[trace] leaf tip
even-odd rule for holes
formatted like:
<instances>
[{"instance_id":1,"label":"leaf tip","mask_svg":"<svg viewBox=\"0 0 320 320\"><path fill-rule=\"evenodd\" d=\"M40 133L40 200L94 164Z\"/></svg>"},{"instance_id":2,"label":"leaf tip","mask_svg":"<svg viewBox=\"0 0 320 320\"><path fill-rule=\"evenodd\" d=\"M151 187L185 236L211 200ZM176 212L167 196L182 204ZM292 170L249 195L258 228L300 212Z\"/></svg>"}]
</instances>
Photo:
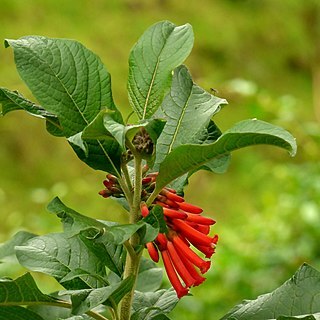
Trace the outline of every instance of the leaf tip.
<instances>
[{"instance_id":1,"label":"leaf tip","mask_svg":"<svg viewBox=\"0 0 320 320\"><path fill-rule=\"evenodd\" d=\"M12 40L8 39L5 39L4 42L4 47L7 48L10 46L10 41Z\"/></svg>"}]
</instances>

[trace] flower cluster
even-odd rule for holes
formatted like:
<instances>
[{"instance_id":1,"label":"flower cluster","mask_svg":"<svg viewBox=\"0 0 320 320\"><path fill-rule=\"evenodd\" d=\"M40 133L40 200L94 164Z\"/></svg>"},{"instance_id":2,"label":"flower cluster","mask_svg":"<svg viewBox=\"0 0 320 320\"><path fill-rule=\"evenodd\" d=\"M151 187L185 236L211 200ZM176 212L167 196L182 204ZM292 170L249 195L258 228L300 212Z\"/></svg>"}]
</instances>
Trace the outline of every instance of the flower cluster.
<instances>
[{"instance_id":1,"label":"flower cluster","mask_svg":"<svg viewBox=\"0 0 320 320\"><path fill-rule=\"evenodd\" d=\"M200 257L196 252L192 250L191 245L195 247L198 251L204 254L206 258L211 258L215 250L218 239L217 235L210 237L209 234L211 225L215 224L214 220L210 218L202 216L202 209L191 204L185 202L184 198L176 194L175 190L168 188L164 188L153 202L163 207L163 212L168 231L166 234L160 232L155 240L146 244L147 249L152 260L158 262L160 253L169 279L179 298L188 294L190 287L200 285L205 279L201 274L205 273L210 269L211 262ZM157 173L152 173L144 178L144 182L145 190L153 189ZM144 202L141 203L141 213L144 217L148 215L149 210Z\"/></svg>"},{"instance_id":2,"label":"flower cluster","mask_svg":"<svg viewBox=\"0 0 320 320\"><path fill-rule=\"evenodd\" d=\"M210 257L214 254L216 245L218 240L218 236L209 237L210 227L216 223L213 219L201 215L203 210L201 208L186 202L183 197L178 195L174 189L165 187L157 196L152 205L160 205L163 209L163 215L167 228L167 233L159 233L155 240L146 244L146 247L152 260L158 262L161 255L168 277L179 298L187 295L191 287L200 285L205 279L202 275L208 271L211 265ZM153 191L155 187L156 180L158 173L154 172L143 177L140 209L142 217L148 216L149 210L145 202ZM108 173L107 179L103 181L105 189L98 193L106 198L110 196L119 197L124 197L123 193L116 177ZM205 259L201 257L201 253L205 255ZM196 252L192 248L192 246L196 248ZM148 168L144 168L145 173Z\"/></svg>"}]
</instances>

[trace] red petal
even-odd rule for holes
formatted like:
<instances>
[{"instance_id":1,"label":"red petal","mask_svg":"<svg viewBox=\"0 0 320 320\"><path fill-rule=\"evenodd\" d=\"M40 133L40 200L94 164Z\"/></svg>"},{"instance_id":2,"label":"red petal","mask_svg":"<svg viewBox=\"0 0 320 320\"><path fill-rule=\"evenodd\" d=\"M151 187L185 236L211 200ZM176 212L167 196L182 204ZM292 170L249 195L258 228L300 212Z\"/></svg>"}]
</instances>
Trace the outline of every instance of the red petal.
<instances>
[{"instance_id":1,"label":"red petal","mask_svg":"<svg viewBox=\"0 0 320 320\"><path fill-rule=\"evenodd\" d=\"M200 269L201 273L204 273L208 271L211 265L211 261L206 261L201 258L193 251L177 236L173 237L173 243L176 249L183 255L192 263Z\"/></svg>"},{"instance_id":2,"label":"red petal","mask_svg":"<svg viewBox=\"0 0 320 320\"><path fill-rule=\"evenodd\" d=\"M172 285L176 292L179 299L184 296L188 294L188 289L184 287L183 287L171 262L169 254L167 250L165 250L161 252L161 253L165 268L169 279Z\"/></svg>"},{"instance_id":3,"label":"red petal","mask_svg":"<svg viewBox=\"0 0 320 320\"><path fill-rule=\"evenodd\" d=\"M173 193L166 189L161 189L163 190L159 193L165 196L169 199L176 202L183 202L185 201L184 198L174 193Z\"/></svg>"},{"instance_id":4,"label":"red petal","mask_svg":"<svg viewBox=\"0 0 320 320\"><path fill-rule=\"evenodd\" d=\"M196 281L191 275L184 264L181 260L180 257L176 251L172 242L168 241L167 246L168 251L170 255L171 260L175 268L187 287L189 287L193 286L196 282Z\"/></svg>"},{"instance_id":5,"label":"red petal","mask_svg":"<svg viewBox=\"0 0 320 320\"><path fill-rule=\"evenodd\" d=\"M193 222L204 225L212 225L216 223L216 221L210 218L202 216L198 214L187 213L188 217L185 219L188 221Z\"/></svg>"},{"instance_id":6,"label":"red petal","mask_svg":"<svg viewBox=\"0 0 320 320\"><path fill-rule=\"evenodd\" d=\"M199 245L210 246L214 243L214 239L198 231L182 220L177 219L172 221L174 224L179 230L190 242L194 243L198 243Z\"/></svg>"},{"instance_id":7,"label":"red petal","mask_svg":"<svg viewBox=\"0 0 320 320\"><path fill-rule=\"evenodd\" d=\"M178 203L178 204L180 208L181 209L188 212L192 213L199 214L203 212L203 209L194 205L184 202L180 203Z\"/></svg>"},{"instance_id":8,"label":"red petal","mask_svg":"<svg viewBox=\"0 0 320 320\"><path fill-rule=\"evenodd\" d=\"M149 210L147 206L144 202L141 202L140 205L140 210L143 217L144 217L148 216L149 212Z\"/></svg>"},{"instance_id":9,"label":"red petal","mask_svg":"<svg viewBox=\"0 0 320 320\"><path fill-rule=\"evenodd\" d=\"M175 219L185 219L187 218L187 214L184 212L183 212L176 210L165 208L163 210L164 215L165 215L170 218Z\"/></svg>"}]
</instances>

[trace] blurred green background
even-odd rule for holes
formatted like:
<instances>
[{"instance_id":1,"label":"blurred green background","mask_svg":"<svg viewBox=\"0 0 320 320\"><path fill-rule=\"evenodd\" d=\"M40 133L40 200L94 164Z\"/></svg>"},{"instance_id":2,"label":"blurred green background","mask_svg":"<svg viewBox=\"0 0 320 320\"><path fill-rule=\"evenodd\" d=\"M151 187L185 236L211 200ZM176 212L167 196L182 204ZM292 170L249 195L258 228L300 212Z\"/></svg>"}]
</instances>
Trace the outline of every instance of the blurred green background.
<instances>
[{"instance_id":1,"label":"blurred green background","mask_svg":"<svg viewBox=\"0 0 320 320\"><path fill-rule=\"evenodd\" d=\"M320 269L320 148L320 3L315 0L215 0L189 1L157 0L93 0L89 1L45 0L0 0L0 38L15 38L33 34L76 39L99 55L112 75L114 98L119 108L127 115L130 111L126 94L127 62L130 49L145 29L157 21L167 19L177 24L192 23L195 35L194 49L187 61L195 82L206 89L214 88L230 103L214 119L223 131L235 122L248 118L258 118L286 128L296 137L299 149L296 158L291 158L283 150L262 146L234 152L230 168L226 174L216 175L202 172L192 177L186 195L188 201L203 207L206 213L219 221L214 228L220 239L212 268L205 284L192 290L194 297L184 297L172 314L172 319L218 319L237 303L274 289L283 283L305 261ZM78 160L64 140L46 134L44 122L21 112L14 112L0 119L0 242L5 241L18 230L25 229L41 234L60 230L59 220L45 211L46 205L56 194L69 206L82 213L98 218L125 221L125 214L113 201L100 198L97 194L102 187L103 173L93 171ZM17 89L28 97L33 98L16 73L11 49L6 49L2 46L0 50L0 86ZM40 288L48 292L58 287L54 282L38 276ZM4 266L0 268L0 275L14 276L23 271L18 268Z\"/></svg>"}]
</instances>

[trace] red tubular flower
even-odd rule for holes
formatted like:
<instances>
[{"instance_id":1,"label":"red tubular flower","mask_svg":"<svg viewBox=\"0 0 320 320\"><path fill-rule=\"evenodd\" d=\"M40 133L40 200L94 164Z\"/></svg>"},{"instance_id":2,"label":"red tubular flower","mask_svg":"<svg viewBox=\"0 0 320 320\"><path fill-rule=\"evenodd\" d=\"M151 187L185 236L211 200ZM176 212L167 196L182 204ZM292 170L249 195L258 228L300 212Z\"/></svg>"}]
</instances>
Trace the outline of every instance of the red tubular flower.
<instances>
[{"instance_id":1,"label":"red tubular flower","mask_svg":"<svg viewBox=\"0 0 320 320\"><path fill-rule=\"evenodd\" d=\"M153 242L150 242L146 244L147 249L149 254L151 258L154 262L158 262L159 260L159 253L157 248L154 244Z\"/></svg>"},{"instance_id":2,"label":"red tubular flower","mask_svg":"<svg viewBox=\"0 0 320 320\"><path fill-rule=\"evenodd\" d=\"M189 272L185 265L182 261L175 248L171 241L168 241L167 246L168 251L171 258L171 260L175 268L187 287L189 287L193 286L196 282L196 281Z\"/></svg>"},{"instance_id":3,"label":"red tubular flower","mask_svg":"<svg viewBox=\"0 0 320 320\"><path fill-rule=\"evenodd\" d=\"M170 218L175 219L185 219L187 218L187 214L185 212L174 210L167 208L163 208L163 211L164 215Z\"/></svg>"},{"instance_id":4,"label":"red tubular flower","mask_svg":"<svg viewBox=\"0 0 320 320\"><path fill-rule=\"evenodd\" d=\"M172 240L175 247L183 256L183 253L190 262L191 262L200 269L201 273L203 274L208 271L211 265L211 261L206 261L201 258L185 244L183 240L181 240L178 236L174 236Z\"/></svg>"},{"instance_id":5,"label":"red tubular flower","mask_svg":"<svg viewBox=\"0 0 320 320\"><path fill-rule=\"evenodd\" d=\"M188 294L189 288L199 285L204 282L206 278L201 275L207 272L211 265L211 261L201 258L202 253L208 260L214 253L218 238L217 234L213 237L208 236L210 232L210 227L215 224L215 220L201 215L203 210L199 207L186 202L183 197L177 194L176 190L166 187L161 190L152 205L160 205L163 209L163 218L167 228L167 233L159 233L155 239L145 245L152 260L158 262L160 253L169 279L179 298ZM151 194L155 189L158 173L156 172L147 174L148 167L144 167L143 172L140 211L143 218L149 216L149 209L145 203ZM117 197L122 197L124 196L116 176L111 175L107 175L107 179L103 182L106 189L99 192L100 195L106 198L110 196ZM200 251L197 254L193 249L195 248Z\"/></svg>"},{"instance_id":6,"label":"red tubular flower","mask_svg":"<svg viewBox=\"0 0 320 320\"><path fill-rule=\"evenodd\" d=\"M178 229L181 233L183 235L191 242L206 246L211 246L214 242L213 238L211 238L198 231L182 220L178 219L177 219L173 221L173 223Z\"/></svg>"},{"instance_id":7,"label":"red tubular flower","mask_svg":"<svg viewBox=\"0 0 320 320\"><path fill-rule=\"evenodd\" d=\"M188 294L189 290L185 287L183 287L178 276L177 275L176 271L174 268L167 250L162 250L161 253L162 259L169 279L176 292L179 299L184 296Z\"/></svg>"},{"instance_id":8,"label":"red tubular flower","mask_svg":"<svg viewBox=\"0 0 320 320\"><path fill-rule=\"evenodd\" d=\"M180 209L181 209L187 212L192 213L199 214L203 212L203 209L199 207L193 205L185 202L180 202L182 203L178 203Z\"/></svg>"}]
</instances>

